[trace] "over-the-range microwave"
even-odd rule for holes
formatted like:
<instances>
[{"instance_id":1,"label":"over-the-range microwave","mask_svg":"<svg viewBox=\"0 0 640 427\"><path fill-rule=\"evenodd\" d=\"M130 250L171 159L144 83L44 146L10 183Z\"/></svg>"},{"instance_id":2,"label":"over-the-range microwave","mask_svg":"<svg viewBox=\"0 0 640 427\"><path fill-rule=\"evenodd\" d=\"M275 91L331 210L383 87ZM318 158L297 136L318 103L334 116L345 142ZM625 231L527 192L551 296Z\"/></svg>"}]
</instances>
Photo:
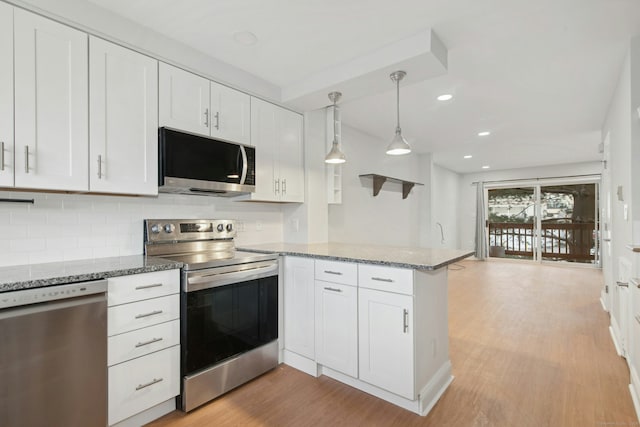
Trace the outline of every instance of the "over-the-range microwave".
<instances>
[{"instance_id":1,"label":"over-the-range microwave","mask_svg":"<svg viewBox=\"0 0 640 427\"><path fill-rule=\"evenodd\" d=\"M223 196L231 196L255 192L255 147L215 139L162 126L159 130L159 183L159 192Z\"/></svg>"}]
</instances>

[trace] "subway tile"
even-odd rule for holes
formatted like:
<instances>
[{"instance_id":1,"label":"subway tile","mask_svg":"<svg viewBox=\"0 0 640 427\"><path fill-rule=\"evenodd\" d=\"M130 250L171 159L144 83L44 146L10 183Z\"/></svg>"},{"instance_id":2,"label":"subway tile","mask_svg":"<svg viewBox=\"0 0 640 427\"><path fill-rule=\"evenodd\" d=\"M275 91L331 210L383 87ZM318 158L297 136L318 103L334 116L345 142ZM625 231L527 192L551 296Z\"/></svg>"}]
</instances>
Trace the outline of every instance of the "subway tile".
<instances>
[{"instance_id":1,"label":"subway tile","mask_svg":"<svg viewBox=\"0 0 640 427\"><path fill-rule=\"evenodd\" d=\"M6 225L2 224L4 225L0 225L0 239L4 240L11 239L15 239L26 238L28 229L26 225Z\"/></svg>"},{"instance_id":2,"label":"subway tile","mask_svg":"<svg viewBox=\"0 0 640 427\"><path fill-rule=\"evenodd\" d=\"M57 237L53 238L46 238L46 246L48 250L61 250L73 248L78 248L78 237Z\"/></svg>"},{"instance_id":3,"label":"subway tile","mask_svg":"<svg viewBox=\"0 0 640 427\"><path fill-rule=\"evenodd\" d=\"M9 240L9 247L12 252L26 252L41 251L45 250L46 246L45 239L39 238L28 238L26 239L19 239Z\"/></svg>"}]
</instances>

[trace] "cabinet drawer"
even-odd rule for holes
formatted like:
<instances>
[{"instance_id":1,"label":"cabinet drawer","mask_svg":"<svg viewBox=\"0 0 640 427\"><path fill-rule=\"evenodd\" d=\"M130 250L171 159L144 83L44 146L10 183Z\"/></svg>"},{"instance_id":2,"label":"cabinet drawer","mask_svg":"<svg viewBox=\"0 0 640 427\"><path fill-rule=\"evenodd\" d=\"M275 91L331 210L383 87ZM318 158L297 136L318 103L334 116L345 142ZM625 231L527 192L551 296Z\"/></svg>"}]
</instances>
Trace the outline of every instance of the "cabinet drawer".
<instances>
[{"instance_id":1,"label":"cabinet drawer","mask_svg":"<svg viewBox=\"0 0 640 427\"><path fill-rule=\"evenodd\" d=\"M180 390L179 377L179 345L164 350L114 366L108 369L109 385L108 398L109 425L112 425L129 417L165 401L179 394Z\"/></svg>"},{"instance_id":2,"label":"cabinet drawer","mask_svg":"<svg viewBox=\"0 0 640 427\"><path fill-rule=\"evenodd\" d=\"M159 324L140 329L108 338L108 365L110 366L173 346L178 345L180 341L179 334L179 320L175 320Z\"/></svg>"},{"instance_id":3,"label":"cabinet drawer","mask_svg":"<svg viewBox=\"0 0 640 427\"><path fill-rule=\"evenodd\" d=\"M165 322L179 318L179 294L176 294L168 296L121 305L108 308L108 335L111 336Z\"/></svg>"},{"instance_id":4,"label":"cabinet drawer","mask_svg":"<svg viewBox=\"0 0 640 427\"><path fill-rule=\"evenodd\" d=\"M165 271L153 272L110 278L108 280L108 305L111 306L178 293L180 289L180 277L179 270L169 270Z\"/></svg>"},{"instance_id":5,"label":"cabinet drawer","mask_svg":"<svg viewBox=\"0 0 640 427\"><path fill-rule=\"evenodd\" d=\"M357 264L335 261L315 260L315 279L323 281L345 284L352 285L357 285L357 281L358 277L357 273L358 269Z\"/></svg>"},{"instance_id":6,"label":"cabinet drawer","mask_svg":"<svg viewBox=\"0 0 640 427\"><path fill-rule=\"evenodd\" d=\"M359 287L409 295L413 295L413 270L409 269L396 268L376 265L368 265L360 264L358 268L358 279Z\"/></svg>"}]
</instances>

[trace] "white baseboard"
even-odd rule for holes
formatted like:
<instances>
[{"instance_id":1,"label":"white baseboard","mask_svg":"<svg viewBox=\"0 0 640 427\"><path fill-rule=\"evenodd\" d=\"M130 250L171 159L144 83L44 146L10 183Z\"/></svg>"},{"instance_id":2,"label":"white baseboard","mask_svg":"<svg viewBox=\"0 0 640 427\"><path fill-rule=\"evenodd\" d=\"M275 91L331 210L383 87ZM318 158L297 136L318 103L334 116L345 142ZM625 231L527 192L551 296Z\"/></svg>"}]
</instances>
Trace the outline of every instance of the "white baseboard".
<instances>
[{"instance_id":1,"label":"white baseboard","mask_svg":"<svg viewBox=\"0 0 640 427\"><path fill-rule=\"evenodd\" d=\"M599 298L602 307L605 312L609 312L608 308L606 306L604 298L601 295L600 300Z\"/></svg>"},{"instance_id":2,"label":"white baseboard","mask_svg":"<svg viewBox=\"0 0 640 427\"><path fill-rule=\"evenodd\" d=\"M317 378L319 376L318 367L315 361L307 358L298 354L285 349L283 352L283 362L288 365L294 368L307 374Z\"/></svg>"},{"instance_id":3,"label":"white baseboard","mask_svg":"<svg viewBox=\"0 0 640 427\"><path fill-rule=\"evenodd\" d=\"M623 354L622 349L619 343L616 332L615 333L613 325L609 326L610 335L612 339L616 352L619 356L624 357Z\"/></svg>"},{"instance_id":4,"label":"white baseboard","mask_svg":"<svg viewBox=\"0 0 640 427\"><path fill-rule=\"evenodd\" d=\"M427 415L443 394L452 382L454 378L451 371L451 365L450 361L448 361L441 366L428 383L421 391L419 396L420 404L420 415Z\"/></svg>"},{"instance_id":5,"label":"white baseboard","mask_svg":"<svg viewBox=\"0 0 640 427\"><path fill-rule=\"evenodd\" d=\"M139 427L149 423L175 410L176 408L176 402L174 397L170 399L144 411L111 426L112 427Z\"/></svg>"}]
</instances>

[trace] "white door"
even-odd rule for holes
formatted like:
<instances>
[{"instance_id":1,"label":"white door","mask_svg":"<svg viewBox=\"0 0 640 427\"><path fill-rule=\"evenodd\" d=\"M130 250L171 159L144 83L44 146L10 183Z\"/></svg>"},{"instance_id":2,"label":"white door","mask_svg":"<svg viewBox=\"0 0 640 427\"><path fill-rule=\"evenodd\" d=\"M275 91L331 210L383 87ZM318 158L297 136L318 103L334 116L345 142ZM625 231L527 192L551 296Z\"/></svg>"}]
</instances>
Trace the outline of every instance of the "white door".
<instances>
[{"instance_id":1,"label":"white door","mask_svg":"<svg viewBox=\"0 0 640 427\"><path fill-rule=\"evenodd\" d=\"M288 257L284 261L284 315L285 329L284 345L286 349L311 359L315 359L314 294L314 260L310 258Z\"/></svg>"},{"instance_id":2,"label":"white door","mask_svg":"<svg viewBox=\"0 0 640 427\"><path fill-rule=\"evenodd\" d=\"M173 66L160 62L159 67L159 125L170 127L191 132L209 136L211 123L210 94L209 80Z\"/></svg>"},{"instance_id":3,"label":"white door","mask_svg":"<svg viewBox=\"0 0 640 427\"><path fill-rule=\"evenodd\" d=\"M278 155L278 160L281 194L281 200L289 202L304 202L304 169L303 146L303 120L301 115L282 108L278 108L279 136L278 140L279 146Z\"/></svg>"},{"instance_id":4,"label":"white door","mask_svg":"<svg viewBox=\"0 0 640 427\"><path fill-rule=\"evenodd\" d=\"M414 384L413 311L413 297L405 295L359 288L359 379L411 400L415 399Z\"/></svg>"},{"instance_id":5,"label":"white door","mask_svg":"<svg viewBox=\"0 0 640 427\"><path fill-rule=\"evenodd\" d=\"M357 316L358 308L358 291L357 287L315 280L315 329L316 351L316 362L322 365L353 377L357 377L358 371L358 320Z\"/></svg>"},{"instance_id":6,"label":"white door","mask_svg":"<svg viewBox=\"0 0 640 427\"><path fill-rule=\"evenodd\" d=\"M613 282L612 234L611 215L612 210L611 203L612 196L611 191L610 152L610 136L607 132L603 145L604 149L603 156L602 182L600 186L601 192L601 225L600 229L601 239L601 243L600 247L604 281L601 293L601 298L606 310L611 312L611 298Z\"/></svg>"},{"instance_id":7,"label":"white door","mask_svg":"<svg viewBox=\"0 0 640 427\"><path fill-rule=\"evenodd\" d=\"M275 167L277 156L277 120L276 116L277 112L277 107L272 104L256 98L251 97L251 135L252 143L256 148L256 190L251 196L252 200L275 201L279 200L280 194L280 181L275 176L276 171Z\"/></svg>"},{"instance_id":8,"label":"white door","mask_svg":"<svg viewBox=\"0 0 640 427\"><path fill-rule=\"evenodd\" d=\"M157 193L157 61L151 58L95 37L90 38L90 70L91 76L90 99L91 106L90 163L90 190L94 192L153 195Z\"/></svg>"},{"instance_id":9,"label":"white door","mask_svg":"<svg viewBox=\"0 0 640 427\"><path fill-rule=\"evenodd\" d=\"M4 3L0 3L0 58L3 58L0 62L0 186L7 187L12 187L14 183L13 155L14 151L13 80L13 7Z\"/></svg>"},{"instance_id":10,"label":"white door","mask_svg":"<svg viewBox=\"0 0 640 427\"><path fill-rule=\"evenodd\" d=\"M211 115L211 136L225 140L246 144L251 144L251 97L247 94L213 82L210 83Z\"/></svg>"},{"instance_id":11,"label":"white door","mask_svg":"<svg viewBox=\"0 0 640 427\"><path fill-rule=\"evenodd\" d=\"M86 34L66 26L20 9L14 10L15 73L15 183L16 187L81 191L88 191L88 43Z\"/></svg>"}]
</instances>

